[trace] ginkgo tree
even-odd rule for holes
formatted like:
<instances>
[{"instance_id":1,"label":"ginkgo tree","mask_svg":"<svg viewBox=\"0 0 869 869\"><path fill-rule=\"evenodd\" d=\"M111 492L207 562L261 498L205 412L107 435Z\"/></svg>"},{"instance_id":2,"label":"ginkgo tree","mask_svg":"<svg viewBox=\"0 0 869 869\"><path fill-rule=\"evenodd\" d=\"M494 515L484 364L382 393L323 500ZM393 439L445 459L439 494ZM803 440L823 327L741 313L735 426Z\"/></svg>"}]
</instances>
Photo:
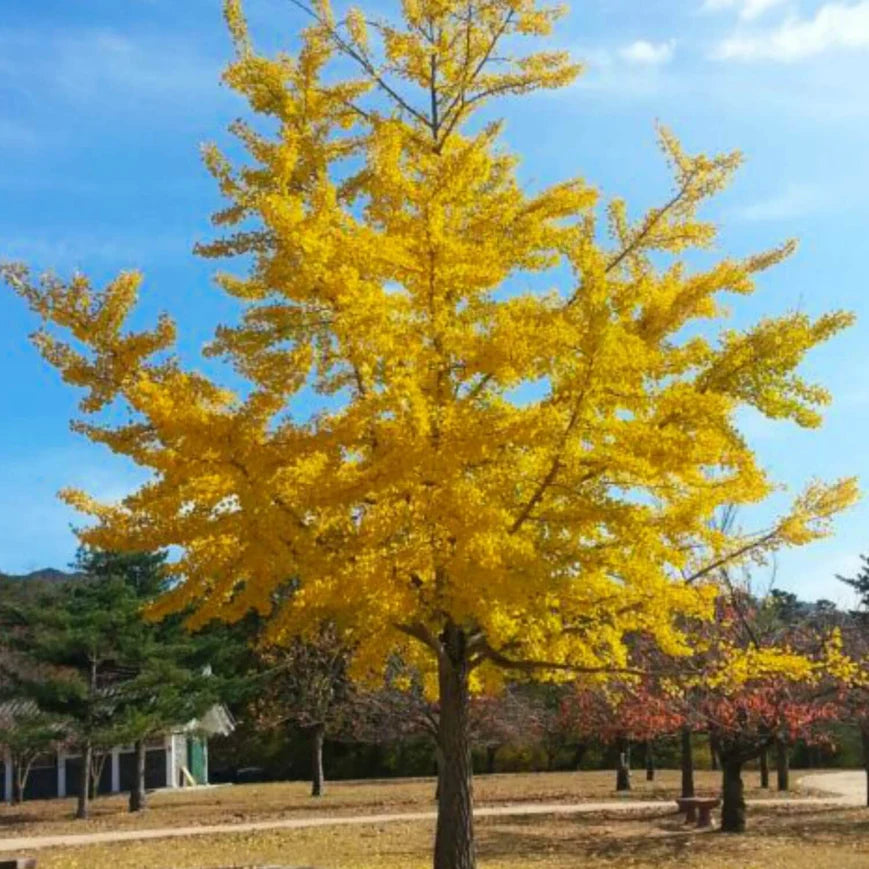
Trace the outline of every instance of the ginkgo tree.
<instances>
[{"instance_id":1,"label":"ginkgo tree","mask_svg":"<svg viewBox=\"0 0 869 869\"><path fill-rule=\"evenodd\" d=\"M142 277L128 271L98 290L83 276L33 278L20 263L5 267L6 280L45 322L36 345L68 382L86 390L77 430L154 472L150 481L118 504L102 504L75 490L62 496L96 520L80 537L95 547L149 551L173 546L175 583L154 614L193 607L192 624L240 617L253 609L270 616L271 641L279 643L334 623L356 650L354 675L375 678L395 654L424 673L439 704L440 791L434 862L437 869L469 869L475 865L468 718L470 694L497 688L503 672L537 670L544 676L630 672L627 635L642 633L672 656L690 651L692 638L676 625L712 615L716 567L822 536L833 516L855 498L854 481L811 485L780 520L753 536L724 533L708 521L719 505L759 503L774 489L735 423L739 407L814 428L829 394L795 373L806 352L852 322L848 312L770 317L744 330L720 327L721 294L750 295L756 274L785 259L794 245L691 269L683 254L713 245L716 229L697 215L702 203L726 185L741 157L689 155L666 129L659 136L676 182L663 204L633 218L622 199L602 205L598 193L579 177L531 191L522 184L493 112L495 99L565 86L582 71L564 51L537 50L563 11L528 0L406 0L394 15L333 12L325 0L302 8L306 23L296 53L265 57L255 49L239 0L228 0L224 10L236 53L223 78L268 123L237 121L232 129L249 155L241 165L209 146L204 157L229 205L214 218L227 234L198 250L204 257L240 258L249 272L218 274L217 285L244 305L239 321L218 326L208 353L231 362L248 387L233 392L172 356L176 329L167 315L150 331L127 331ZM99 415L122 404L132 413L125 425ZM292 575L296 586L278 608L276 591ZM321 398L314 415L305 414L299 395Z\"/></svg>"}]
</instances>

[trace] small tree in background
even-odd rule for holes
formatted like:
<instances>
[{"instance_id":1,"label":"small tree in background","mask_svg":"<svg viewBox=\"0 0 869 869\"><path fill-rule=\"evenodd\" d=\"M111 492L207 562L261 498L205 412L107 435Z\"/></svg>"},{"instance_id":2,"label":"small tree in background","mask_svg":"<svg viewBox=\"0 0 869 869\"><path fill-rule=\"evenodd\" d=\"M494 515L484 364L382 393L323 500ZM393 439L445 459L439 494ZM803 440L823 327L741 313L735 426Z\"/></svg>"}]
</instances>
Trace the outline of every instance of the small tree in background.
<instances>
[{"instance_id":1,"label":"small tree in background","mask_svg":"<svg viewBox=\"0 0 869 869\"><path fill-rule=\"evenodd\" d=\"M58 746L63 741L64 733L62 721L42 713L28 703L20 704L17 711L13 709L0 723L0 748L5 748L8 752L13 772L11 793L6 795L6 799L13 803L19 803L23 798L32 765L39 756L50 751L56 751Z\"/></svg>"},{"instance_id":2,"label":"small tree in background","mask_svg":"<svg viewBox=\"0 0 869 869\"><path fill-rule=\"evenodd\" d=\"M838 576L857 593L857 607L850 612L848 621L844 629L845 649L849 657L856 665L853 671L842 680L842 700L845 713L848 719L856 724L860 730L864 765L867 783L867 806L869 806L869 557L861 555L862 565L856 576L849 578Z\"/></svg>"},{"instance_id":3,"label":"small tree in background","mask_svg":"<svg viewBox=\"0 0 869 869\"><path fill-rule=\"evenodd\" d=\"M323 748L326 737L346 732L355 694L348 672L352 652L342 641L333 625L324 624L315 637L305 640L298 638L286 646L266 646L261 649L260 658L264 673L261 681L262 693L255 702L255 715L263 725L273 727L290 721L310 733L312 796L318 797L324 794Z\"/></svg>"},{"instance_id":4,"label":"small tree in background","mask_svg":"<svg viewBox=\"0 0 869 869\"><path fill-rule=\"evenodd\" d=\"M661 691L660 687L652 678L648 677L632 682L625 682L596 687L578 685L575 690L567 694L562 704L562 714L568 728L582 741L596 740L604 744L614 746L617 751L616 791L630 790L630 752L632 743L642 743L646 749L646 769L653 768L649 753L649 746L655 739L672 734L681 727L684 719L679 701Z\"/></svg>"},{"instance_id":5,"label":"small tree in background","mask_svg":"<svg viewBox=\"0 0 869 869\"><path fill-rule=\"evenodd\" d=\"M743 832L746 826L746 807L743 795L742 771L745 764L756 759L778 741L786 746L799 739L811 742L826 739L826 726L841 713L836 702L837 674L849 665L839 653L839 634L819 631L809 623L783 625L774 600L759 601L730 583L730 592L719 600L717 619L704 627L707 649L693 658L681 677L688 686L684 694L688 717L695 722L702 721L716 747L722 767L722 831Z\"/></svg>"},{"instance_id":6,"label":"small tree in background","mask_svg":"<svg viewBox=\"0 0 869 869\"><path fill-rule=\"evenodd\" d=\"M92 773L98 772L100 749L113 745L118 725L118 706L112 695L113 689L130 675L124 663L125 636L131 625L138 624L141 601L121 578L82 581L44 593L33 602L7 608L5 618L13 627L11 643L16 655L10 662L8 674L16 695L33 703L42 713L62 718L70 743L81 752L81 767L76 817L87 819L89 812Z\"/></svg>"},{"instance_id":7,"label":"small tree in background","mask_svg":"<svg viewBox=\"0 0 869 869\"><path fill-rule=\"evenodd\" d=\"M470 711L470 731L472 744L484 748L486 753L485 773L494 774L496 756L499 749L508 745L530 744L546 738L545 716L548 710L543 708L539 698L533 697L527 685L509 685L497 694L473 698Z\"/></svg>"},{"instance_id":8,"label":"small tree in background","mask_svg":"<svg viewBox=\"0 0 869 869\"><path fill-rule=\"evenodd\" d=\"M208 646L184 629L178 616L155 625L144 621L143 610L165 587L163 553L115 553L82 548L74 565L82 578L4 607L4 620L10 632L8 642L12 655L4 659L12 693L34 705L42 715L61 720L69 742L82 754L77 817L86 818L111 749L121 743L135 742L137 754L136 773L129 806L134 811L145 806L144 769L145 739L196 717L218 699L219 680L202 678Z\"/></svg>"}]
</instances>

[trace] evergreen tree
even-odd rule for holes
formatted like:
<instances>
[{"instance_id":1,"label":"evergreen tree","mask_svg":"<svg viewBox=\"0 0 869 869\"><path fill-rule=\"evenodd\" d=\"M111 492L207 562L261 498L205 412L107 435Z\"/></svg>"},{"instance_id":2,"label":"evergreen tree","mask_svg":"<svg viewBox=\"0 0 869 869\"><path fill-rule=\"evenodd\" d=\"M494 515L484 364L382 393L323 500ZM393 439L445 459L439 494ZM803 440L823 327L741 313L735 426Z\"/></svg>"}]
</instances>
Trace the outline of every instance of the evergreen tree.
<instances>
[{"instance_id":1,"label":"evergreen tree","mask_svg":"<svg viewBox=\"0 0 869 869\"><path fill-rule=\"evenodd\" d=\"M855 577L844 577L837 574L837 578L852 588L857 593L858 599L858 604L856 609L853 614L869 628L869 556L861 555L860 557L862 564Z\"/></svg>"},{"instance_id":2,"label":"evergreen tree","mask_svg":"<svg viewBox=\"0 0 869 869\"><path fill-rule=\"evenodd\" d=\"M163 590L163 554L120 554L81 549L75 565L86 579L45 591L34 599L8 603L2 615L8 628L11 653L3 665L15 694L34 703L40 713L62 718L69 740L82 754L77 817L88 818L90 798L95 793L108 752L118 743L135 742L137 749L136 779L131 797L131 811L144 808L144 754L146 738L197 717L218 698L220 680L204 678L202 652L198 638L185 630L179 615L156 625L143 620L142 608Z\"/></svg>"}]
</instances>

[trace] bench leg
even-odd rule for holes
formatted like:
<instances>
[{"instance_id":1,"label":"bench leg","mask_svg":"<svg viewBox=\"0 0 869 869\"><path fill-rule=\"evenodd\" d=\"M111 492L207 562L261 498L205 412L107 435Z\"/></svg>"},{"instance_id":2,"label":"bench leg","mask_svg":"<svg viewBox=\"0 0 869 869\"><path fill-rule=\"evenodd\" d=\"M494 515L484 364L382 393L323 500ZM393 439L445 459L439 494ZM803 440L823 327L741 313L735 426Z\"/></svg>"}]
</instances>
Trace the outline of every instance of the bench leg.
<instances>
[{"instance_id":1,"label":"bench leg","mask_svg":"<svg viewBox=\"0 0 869 869\"><path fill-rule=\"evenodd\" d=\"M696 810L696 806L692 805L687 807L686 812L685 824L695 823L697 819Z\"/></svg>"},{"instance_id":2,"label":"bench leg","mask_svg":"<svg viewBox=\"0 0 869 869\"><path fill-rule=\"evenodd\" d=\"M697 828L711 827L711 808L702 806L699 809L699 817L697 821Z\"/></svg>"}]
</instances>

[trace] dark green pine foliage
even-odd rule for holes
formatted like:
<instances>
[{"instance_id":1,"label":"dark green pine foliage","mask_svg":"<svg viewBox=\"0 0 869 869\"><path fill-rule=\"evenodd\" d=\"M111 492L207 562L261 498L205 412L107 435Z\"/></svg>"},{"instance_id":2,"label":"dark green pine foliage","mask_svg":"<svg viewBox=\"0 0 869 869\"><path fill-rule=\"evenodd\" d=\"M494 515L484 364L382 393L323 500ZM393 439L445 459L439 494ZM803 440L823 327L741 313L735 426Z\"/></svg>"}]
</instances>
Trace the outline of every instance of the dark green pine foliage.
<instances>
[{"instance_id":1,"label":"dark green pine foliage","mask_svg":"<svg viewBox=\"0 0 869 869\"><path fill-rule=\"evenodd\" d=\"M848 585L855 590L858 596L858 608L852 615L862 621L865 627L869 627L869 556L861 555L862 564L856 576L852 577L837 576L837 578Z\"/></svg>"},{"instance_id":2,"label":"dark green pine foliage","mask_svg":"<svg viewBox=\"0 0 869 869\"><path fill-rule=\"evenodd\" d=\"M11 654L6 664L7 676L19 697L31 699L43 714L62 717L68 740L80 751L82 775L89 786L79 786L77 817L88 817L91 794L95 791L109 750L117 744L135 743L141 762L136 764L137 778L131 797L131 810L144 809L144 749L147 738L197 717L219 698L220 679L203 676L204 665L201 639L186 632L179 617L153 625L142 616L145 605L164 589L163 554L122 554L80 550L74 567L86 578L43 591L35 599L5 606L3 614Z\"/></svg>"}]
</instances>

